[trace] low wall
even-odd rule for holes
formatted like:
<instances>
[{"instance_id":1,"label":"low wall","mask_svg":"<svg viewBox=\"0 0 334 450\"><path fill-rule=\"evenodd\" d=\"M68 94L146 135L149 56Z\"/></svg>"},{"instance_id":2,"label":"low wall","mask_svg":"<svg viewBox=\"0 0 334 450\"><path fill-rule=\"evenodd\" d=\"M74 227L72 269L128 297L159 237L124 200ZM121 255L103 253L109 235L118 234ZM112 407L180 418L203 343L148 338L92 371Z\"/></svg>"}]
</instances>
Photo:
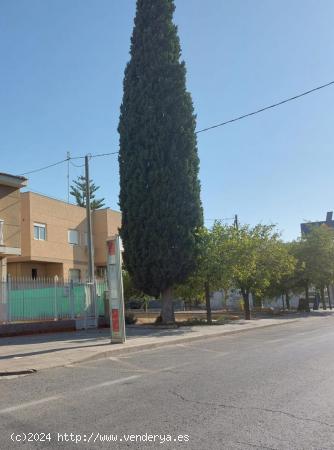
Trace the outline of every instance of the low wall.
<instances>
[{"instance_id":1,"label":"low wall","mask_svg":"<svg viewBox=\"0 0 334 450\"><path fill-rule=\"evenodd\" d=\"M146 312L142 310L134 309L136 310L128 310L125 312L131 312L136 317L138 321L137 323L154 323L157 318L160 314L160 310L149 310ZM183 321L195 319L205 319L207 314L205 310L189 310L187 311L175 311L175 317L176 321ZM212 311L212 319L218 319L222 316L229 316L233 319L238 317L232 313L224 310L216 311Z\"/></svg>"},{"instance_id":2,"label":"low wall","mask_svg":"<svg viewBox=\"0 0 334 450\"><path fill-rule=\"evenodd\" d=\"M75 320L61 320L57 321L30 322L3 324L5 325L0 325L0 337L7 337L12 336L33 334L48 333L56 332L73 331L76 329Z\"/></svg>"}]
</instances>

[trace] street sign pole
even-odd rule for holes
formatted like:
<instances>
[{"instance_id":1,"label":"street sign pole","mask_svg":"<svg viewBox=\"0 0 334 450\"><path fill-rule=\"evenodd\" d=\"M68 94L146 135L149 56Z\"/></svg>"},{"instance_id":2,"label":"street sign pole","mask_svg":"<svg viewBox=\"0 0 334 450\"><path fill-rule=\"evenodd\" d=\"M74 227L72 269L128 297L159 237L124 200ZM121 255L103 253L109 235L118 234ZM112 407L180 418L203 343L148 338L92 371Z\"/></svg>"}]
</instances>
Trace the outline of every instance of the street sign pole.
<instances>
[{"instance_id":1,"label":"street sign pole","mask_svg":"<svg viewBox=\"0 0 334 450\"><path fill-rule=\"evenodd\" d=\"M108 268L107 266L108 283L109 305L110 328L111 334L111 343L124 343L126 339L125 326L124 300L123 291L122 266L121 244L120 237L117 235L107 240L107 260Z\"/></svg>"}]
</instances>

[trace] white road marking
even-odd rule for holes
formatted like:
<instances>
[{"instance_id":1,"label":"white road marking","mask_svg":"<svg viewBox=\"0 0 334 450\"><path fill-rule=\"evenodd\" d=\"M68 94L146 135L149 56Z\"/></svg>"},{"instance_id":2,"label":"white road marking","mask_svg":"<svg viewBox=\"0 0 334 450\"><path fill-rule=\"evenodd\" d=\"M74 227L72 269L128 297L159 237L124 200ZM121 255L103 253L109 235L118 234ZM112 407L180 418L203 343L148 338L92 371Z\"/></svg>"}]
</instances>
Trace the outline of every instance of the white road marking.
<instances>
[{"instance_id":1,"label":"white road marking","mask_svg":"<svg viewBox=\"0 0 334 450\"><path fill-rule=\"evenodd\" d=\"M24 403L22 403L18 405L5 408L1 410L0 409L0 414L4 414L8 413L27 408L35 406L40 404L45 403L52 401L58 400L62 397L60 396L55 396L51 397L47 397L42 399Z\"/></svg>"},{"instance_id":2,"label":"white road marking","mask_svg":"<svg viewBox=\"0 0 334 450\"><path fill-rule=\"evenodd\" d=\"M68 396L66 395L61 395L43 398L42 399L24 403L2 409L0 410L0 414L4 414L9 413L23 409L33 407L45 403L58 400L63 399ZM108 386L136 379L140 377L140 375L135 375L129 377L123 378L102 383L93 385L72 393L76 393L83 392Z\"/></svg>"},{"instance_id":3,"label":"white road marking","mask_svg":"<svg viewBox=\"0 0 334 450\"><path fill-rule=\"evenodd\" d=\"M33 407L45 403L49 402L63 399L68 397L67 393L54 396L48 397L33 401L29 402L22 403L17 405L8 407L0 410L0 414L4 414L9 413L23 409ZM84 392L88 392L97 389L110 386L117 384L123 383L137 379L143 377L144 373L143 374L120 378L121 379L112 380L89 386L85 388L80 389L73 392L70 394L78 394ZM175 366L171 366L163 368L156 370L148 371L152 373L157 373L174 370L180 367L190 364L191 363L185 363Z\"/></svg>"},{"instance_id":4,"label":"white road marking","mask_svg":"<svg viewBox=\"0 0 334 450\"><path fill-rule=\"evenodd\" d=\"M112 385L117 384L128 381L136 379L141 377L143 375L133 375L133 376L122 378L121 379L113 380L97 384L81 389L80 392L85 392L104 387Z\"/></svg>"},{"instance_id":5,"label":"white road marking","mask_svg":"<svg viewBox=\"0 0 334 450\"><path fill-rule=\"evenodd\" d=\"M175 366L171 366L163 368L156 370L152 370L151 373L161 373L167 371L172 371L182 367L191 364L189 363L185 363Z\"/></svg>"},{"instance_id":6,"label":"white road marking","mask_svg":"<svg viewBox=\"0 0 334 450\"><path fill-rule=\"evenodd\" d=\"M206 352L211 353L220 354L218 355L224 356L230 354L230 352L226 352L217 350L210 349L203 347L199 347L192 345L181 344L177 344L178 347L180 347L192 349Z\"/></svg>"}]
</instances>

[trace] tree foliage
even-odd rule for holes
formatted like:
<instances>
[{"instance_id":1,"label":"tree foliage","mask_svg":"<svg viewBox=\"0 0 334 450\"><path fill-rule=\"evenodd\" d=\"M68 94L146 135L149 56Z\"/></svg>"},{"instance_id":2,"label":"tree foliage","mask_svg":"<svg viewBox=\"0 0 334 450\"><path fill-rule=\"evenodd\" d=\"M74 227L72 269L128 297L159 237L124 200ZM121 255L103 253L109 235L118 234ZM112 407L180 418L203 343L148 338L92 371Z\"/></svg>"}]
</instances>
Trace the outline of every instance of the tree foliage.
<instances>
[{"instance_id":1,"label":"tree foliage","mask_svg":"<svg viewBox=\"0 0 334 450\"><path fill-rule=\"evenodd\" d=\"M216 221L211 230L204 228L200 229L198 233L198 255L197 270L180 286L178 286L176 293L178 297L188 302L192 299L196 301L201 300L206 300L207 318L208 324L212 321L211 317L210 294L211 291L221 289L227 290L231 284L231 277L229 271L229 266L226 259L229 254L225 251L228 240L229 228Z\"/></svg>"},{"instance_id":2,"label":"tree foliage","mask_svg":"<svg viewBox=\"0 0 334 450\"><path fill-rule=\"evenodd\" d=\"M70 194L74 197L77 205L81 207L86 207L86 176L78 176L76 180L73 180L73 184L71 186ZM90 182L90 191L91 209L94 210L101 209L104 205L104 198L100 199L95 199L95 193L100 187L95 185L91 179Z\"/></svg>"},{"instance_id":3,"label":"tree foliage","mask_svg":"<svg viewBox=\"0 0 334 450\"><path fill-rule=\"evenodd\" d=\"M164 322L173 321L172 288L183 281L194 271L196 262L196 231L202 224L202 213L198 175L199 164L195 131L195 119L191 97L186 88L186 71L184 62L180 62L181 49L176 27L173 23L174 0L138 0L134 28L131 43L131 57L125 71L123 99L119 124L120 142L119 164L120 168L120 205L122 212L121 234L124 247L124 261L136 287L149 295L162 296L162 318Z\"/></svg>"},{"instance_id":4,"label":"tree foliage","mask_svg":"<svg viewBox=\"0 0 334 450\"><path fill-rule=\"evenodd\" d=\"M294 260L281 240L274 226L260 224L253 227L246 225L239 228L234 228L230 242L231 248L231 259L233 262L233 280L236 287L240 289L245 305L245 318L250 319L250 310L249 297L251 292L255 296L262 296L272 284L277 284L294 269Z\"/></svg>"},{"instance_id":5,"label":"tree foliage","mask_svg":"<svg viewBox=\"0 0 334 450\"><path fill-rule=\"evenodd\" d=\"M309 227L308 232L303 235L300 239L292 243L292 252L297 260L296 281L296 285L304 289L306 300L309 301L309 290L312 285L316 287L320 290L321 296L324 304L324 288L334 282L334 231L325 225L317 227Z\"/></svg>"},{"instance_id":6,"label":"tree foliage","mask_svg":"<svg viewBox=\"0 0 334 450\"><path fill-rule=\"evenodd\" d=\"M211 230L202 229L201 250L199 257L197 272L189 280L193 290L189 292L194 292L194 286L198 291L204 288L205 284L210 286L210 290L222 289L226 292L233 287L240 289L245 303L245 318L250 319L250 294L261 297L271 288L278 285L294 271L295 260L289 252L287 247L281 240L274 226L260 225L253 227L246 225L239 227L229 226L216 222Z\"/></svg>"}]
</instances>

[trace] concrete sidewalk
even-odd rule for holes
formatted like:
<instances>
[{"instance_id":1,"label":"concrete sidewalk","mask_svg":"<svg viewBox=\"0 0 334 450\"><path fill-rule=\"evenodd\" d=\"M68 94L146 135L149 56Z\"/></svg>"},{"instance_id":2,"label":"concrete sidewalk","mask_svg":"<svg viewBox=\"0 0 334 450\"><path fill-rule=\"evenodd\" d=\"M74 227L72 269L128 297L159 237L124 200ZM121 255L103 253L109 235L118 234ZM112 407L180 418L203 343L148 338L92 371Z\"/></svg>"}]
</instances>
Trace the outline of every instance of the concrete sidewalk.
<instances>
[{"instance_id":1,"label":"concrete sidewalk","mask_svg":"<svg viewBox=\"0 0 334 450\"><path fill-rule=\"evenodd\" d=\"M9 373L14 373L33 369L37 371L87 361L104 358L110 356L132 352L195 340L210 338L248 331L255 329L284 324L292 324L302 320L320 320L326 318L332 318L333 314L329 312L325 312L309 317L292 315L272 318L263 318L250 321L240 320L223 325L182 327L170 329L157 329L153 327L136 326L127 328L127 342L123 344L110 344L109 329L51 334L36 335L5 338L0 338L0 374Z\"/></svg>"}]
</instances>

